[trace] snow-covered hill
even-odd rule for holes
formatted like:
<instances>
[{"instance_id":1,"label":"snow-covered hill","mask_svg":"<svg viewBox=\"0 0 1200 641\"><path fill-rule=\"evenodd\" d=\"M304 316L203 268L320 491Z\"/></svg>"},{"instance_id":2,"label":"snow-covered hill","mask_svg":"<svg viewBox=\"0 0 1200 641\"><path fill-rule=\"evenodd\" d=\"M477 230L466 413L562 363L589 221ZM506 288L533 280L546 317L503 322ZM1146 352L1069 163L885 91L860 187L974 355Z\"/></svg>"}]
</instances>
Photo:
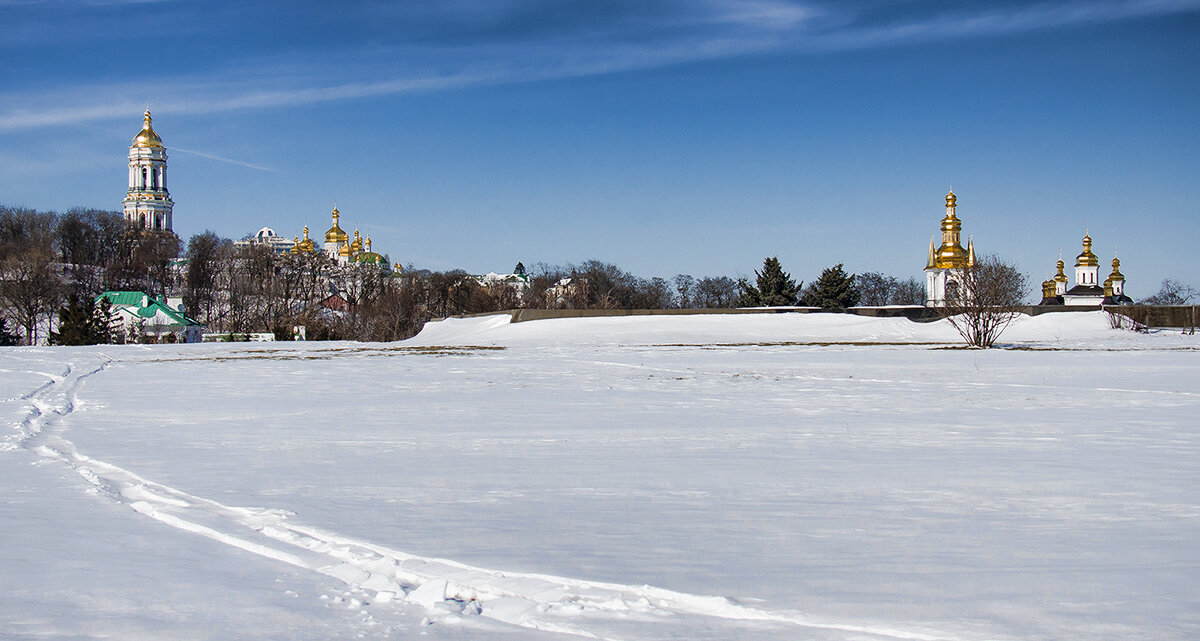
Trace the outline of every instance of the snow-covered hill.
<instances>
[{"instance_id":1,"label":"snow-covered hill","mask_svg":"<svg viewBox=\"0 0 1200 641\"><path fill-rule=\"evenodd\" d=\"M1199 378L1196 337L1112 331L1101 314L1054 314L1020 320L1001 340L1022 350L960 350L954 330L942 324L815 314L570 319L509 324L506 315L432 323L417 338L397 344L297 344L5 349L0 352L0 594L0 638L255 639L408 638L418 633L437 639L1190 639L1200 635L1200 500Z\"/></svg>"}]
</instances>

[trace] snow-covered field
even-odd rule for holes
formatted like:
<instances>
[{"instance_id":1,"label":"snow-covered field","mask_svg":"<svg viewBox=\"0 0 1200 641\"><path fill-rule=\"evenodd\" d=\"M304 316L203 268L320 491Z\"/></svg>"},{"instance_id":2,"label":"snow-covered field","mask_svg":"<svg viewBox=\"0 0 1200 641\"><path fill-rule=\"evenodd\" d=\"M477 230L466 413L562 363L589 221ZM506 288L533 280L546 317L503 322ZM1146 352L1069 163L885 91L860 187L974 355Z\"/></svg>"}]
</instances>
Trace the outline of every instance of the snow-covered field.
<instances>
[{"instance_id":1,"label":"snow-covered field","mask_svg":"<svg viewBox=\"0 0 1200 641\"><path fill-rule=\"evenodd\" d=\"M392 344L339 343L3 349L0 358L0 639L566 639L1075 639L1200 639L1200 337L1111 331L1100 313L1025 318L1001 339L1015 349L963 350L947 325L832 315L693 316L550 320L509 325L505 316L437 322L411 341Z\"/></svg>"}]
</instances>

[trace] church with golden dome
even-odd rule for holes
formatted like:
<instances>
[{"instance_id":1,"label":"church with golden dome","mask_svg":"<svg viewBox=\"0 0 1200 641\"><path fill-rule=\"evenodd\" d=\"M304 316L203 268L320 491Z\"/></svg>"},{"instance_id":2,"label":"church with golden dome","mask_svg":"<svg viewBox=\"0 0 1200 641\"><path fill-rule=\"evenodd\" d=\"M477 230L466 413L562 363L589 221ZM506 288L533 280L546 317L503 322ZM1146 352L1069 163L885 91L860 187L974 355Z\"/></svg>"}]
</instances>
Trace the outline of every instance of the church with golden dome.
<instances>
[{"instance_id":1,"label":"church with golden dome","mask_svg":"<svg viewBox=\"0 0 1200 641\"><path fill-rule=\"evenodd\" d=\"M389 271L387 260L380 254L373 251L370 237L361 237L359 230L355 230L353 240L340 226L339 221L341 214L335 206L331 213L332 223L330 229L326 232L321 250L322 253L337 264L343 266L353 264L374 265ZM315 243L309 236L310 231L307 225L303 229L304 239L295 238L292 247L287 253L296 254L313 253L317 251Z\"/></svg>"},{"instance_id":2,"label":"church with golden dome","mask_svg":"<svg viewBox=\"0 0 1200 641\"><path fill-rule=\"evenodd\" d=\"M145 110L143 127L134 138L128 154L129 186L124 202L124 218L129 223L143 229L159 231L173 231L173 204L167 188L167 153L160 137L153 129L150 110Z\"/></svg>"},{"instance_id":3,"label":"church with golden dome","mask_svg":"<svg viewBox=\"0 0 1200 641\"><path fill-rule=\"evenodd\" d=\"M1100 260L1092 250L1093 242L1089 232L1085 232L1082 242L1082 251L1077 257L1075 263L1075 286L1068 289L1068 278L1064 272L1065 264L1061 258L1056 262L1057 274L1042 283L1043 288L1041 305L1063 305L1068 306L1091 305L1120 305L1133 303L1132 299L1124 294L1125 277L1120 270L1120 260L1114 256L1112 263L1112 271L1101 286L1099 279Z\"/></svg>"},{"instance_id":4,"label":"church with golden dome","mask_svg":"<svg viewBox=\"0 0 1200 641\"><path fill-rule=\"evenodd\" d=\"M947 291L957 286L961 280L964 269L975 266L975 255L973 240L969 240L965 249L961 242L962 221L956 216L957 198L951 190L945 197L945 216L941 222L941 245L935 247L934 239L930 240L927 264L925 270L927 280L926 299L926 306L945 306Z\"/></svg>"}]
</instances>

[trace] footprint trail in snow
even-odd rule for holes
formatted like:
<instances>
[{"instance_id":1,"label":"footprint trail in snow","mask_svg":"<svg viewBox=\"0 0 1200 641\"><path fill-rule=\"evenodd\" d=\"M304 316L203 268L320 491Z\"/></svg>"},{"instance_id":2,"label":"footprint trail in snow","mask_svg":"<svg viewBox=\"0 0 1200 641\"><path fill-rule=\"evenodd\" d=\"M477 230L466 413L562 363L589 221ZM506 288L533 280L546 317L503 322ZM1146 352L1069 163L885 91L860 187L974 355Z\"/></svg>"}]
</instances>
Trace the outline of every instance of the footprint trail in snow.
<instances>
[{"instance_id":1,"label":"footprint trail in snow","mask_svg":"<svg viewBox=\"0 0 1200 641\"><path fill-rule=\"evenodd\" d=\"M673 638L762 638L859 639L935 641L959 637L917 626L896 626L820 621L795 612L762 610L723 597L688 594L645 585L624 585L537 574L506 572L471 566L450 560L423 557L294 522L292 513L276 509L229 506L145 479L132 471L81 454L62 433L62 420L76 410L76 392L87 378L103 371L112 361L73 366L23 397L32 407L5 443L7 449L21 448L70 466L105 496L162 523L239 549L326 575L374 595L375 606L398 600L425 607L432 620L459 621L471 617L482 617L521 627L594 639Z\"/></svg>"}]
</instances>

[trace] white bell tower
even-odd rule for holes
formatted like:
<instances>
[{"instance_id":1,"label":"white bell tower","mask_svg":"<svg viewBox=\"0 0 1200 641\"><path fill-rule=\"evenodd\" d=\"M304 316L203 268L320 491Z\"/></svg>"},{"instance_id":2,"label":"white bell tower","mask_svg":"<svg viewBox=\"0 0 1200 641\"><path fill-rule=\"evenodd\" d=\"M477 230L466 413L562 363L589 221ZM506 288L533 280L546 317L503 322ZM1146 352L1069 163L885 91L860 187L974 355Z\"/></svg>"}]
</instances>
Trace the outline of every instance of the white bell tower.
<instances>
[{"instance_id":1,"label":"white bell tower","mask_svg":"<svg viewBox=\"0 0 1200 641\"><path fill-rule=\"evenodd\" d=\"M124 202L124 216L126 221L143 229L159 231L173 231L172 209L173 203L167 189L166 163L167 155L161 140L152 127L150 110L144 113L144 126L134 139L129 152L129 187Z\"/></svg>"}]
</instances>

